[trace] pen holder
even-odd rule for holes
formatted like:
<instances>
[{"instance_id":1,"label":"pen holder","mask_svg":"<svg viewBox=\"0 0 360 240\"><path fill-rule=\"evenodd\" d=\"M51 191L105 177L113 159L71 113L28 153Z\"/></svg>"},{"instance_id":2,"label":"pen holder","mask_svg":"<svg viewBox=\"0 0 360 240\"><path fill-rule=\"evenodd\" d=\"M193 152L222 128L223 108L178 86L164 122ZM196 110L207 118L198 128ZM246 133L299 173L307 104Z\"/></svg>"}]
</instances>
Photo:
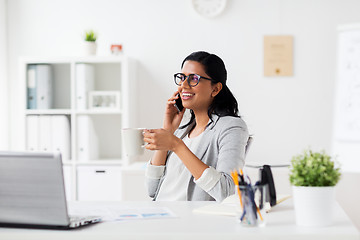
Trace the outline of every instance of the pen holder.
<instances>
[{"instance_id":1,"label":"pen holder","mask_svg":"<svg viewBox=\"0 0 360 240\"><path fill-rule=\"evenodd\" d=\"M265 207L268 199L267 195L268 191L268 184L262 185L258 185L252 186L249 184L246 185L239 185L239 191L240 197L239 195L240 205L240 211L237 212L237 220L244 226L265 226L266 222L266 214Z\"/></svg>"}]
</instances>

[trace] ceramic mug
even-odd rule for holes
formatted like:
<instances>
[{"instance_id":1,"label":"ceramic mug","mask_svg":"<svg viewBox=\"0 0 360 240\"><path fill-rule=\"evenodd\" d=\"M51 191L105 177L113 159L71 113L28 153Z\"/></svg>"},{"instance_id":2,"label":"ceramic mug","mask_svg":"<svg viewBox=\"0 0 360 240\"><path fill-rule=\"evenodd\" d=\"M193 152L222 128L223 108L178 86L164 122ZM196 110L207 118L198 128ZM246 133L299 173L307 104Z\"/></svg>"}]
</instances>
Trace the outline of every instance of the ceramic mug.
<instances>
[{"instance_id":1,"label":"ceramic mug","mask_svg":"<svg viewBox=\"0 0 360 240\"><path fill-rule=\"evenodd\" d=\"M136 156L141 155L144 153L145 143L143 139L143 133L145 129L143 128L124 128L123 130L122 128L123 143L124 151L126 156Z\"/></svg>"}]
</instances>

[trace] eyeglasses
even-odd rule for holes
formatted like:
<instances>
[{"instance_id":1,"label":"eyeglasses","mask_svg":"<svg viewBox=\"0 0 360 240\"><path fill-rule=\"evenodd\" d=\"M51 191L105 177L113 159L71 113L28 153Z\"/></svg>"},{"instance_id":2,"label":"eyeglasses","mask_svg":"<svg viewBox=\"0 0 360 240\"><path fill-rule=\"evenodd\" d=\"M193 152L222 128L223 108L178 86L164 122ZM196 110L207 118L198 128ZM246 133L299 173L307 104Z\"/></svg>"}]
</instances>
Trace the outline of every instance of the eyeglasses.
<instances>
[{"instance_id":1,"label":"eyeglasses","mask_svg":"<svg viewBox=\"0 0 360 240\"><path fill-rule=\"evenodd\" d=\"M212 81L212 79L201 76L197 74L189 74L187 77L185 74L181 73L177 73L175 74L174 75L174 79L175 83L179 86L181 86L183 82L187 80L188 83L190 87L194 87L197 86L200 80L200 79L204 79Z\"/></svg>"}]
</instances>

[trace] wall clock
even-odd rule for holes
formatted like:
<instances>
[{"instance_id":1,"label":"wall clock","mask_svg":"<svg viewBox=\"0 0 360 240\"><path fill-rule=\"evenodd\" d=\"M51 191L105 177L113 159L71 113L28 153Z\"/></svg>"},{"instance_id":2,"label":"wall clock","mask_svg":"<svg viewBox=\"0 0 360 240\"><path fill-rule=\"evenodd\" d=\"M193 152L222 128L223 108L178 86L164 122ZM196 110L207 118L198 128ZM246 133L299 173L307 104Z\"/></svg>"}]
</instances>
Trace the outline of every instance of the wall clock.
<instances>
[{"instance_id":1,"label":"wall clock","mask_svg":"<svg viewBox=\"0 0 360 240\"><path fill-rule=\"evenodd\" d=\"M213 17L217 16L223 12L226 6L227 2L227 0L192 0L192 5L195 11L199 14L205 17Z\"/></svg>"}]
</instances>

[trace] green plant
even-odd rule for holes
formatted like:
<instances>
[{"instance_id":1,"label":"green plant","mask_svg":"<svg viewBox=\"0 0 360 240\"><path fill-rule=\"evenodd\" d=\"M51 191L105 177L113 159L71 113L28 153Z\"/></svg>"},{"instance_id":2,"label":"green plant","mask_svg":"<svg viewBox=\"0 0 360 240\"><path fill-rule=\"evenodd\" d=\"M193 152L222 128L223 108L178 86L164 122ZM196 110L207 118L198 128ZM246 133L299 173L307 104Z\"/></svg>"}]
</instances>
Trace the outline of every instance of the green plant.
<instances>
[{"instance_id":1,"label":"green plant","mask_svg":"<svg viewBox=\"0 0 360 240\"><path fill-rule=\"evenodd\" d=\"M90 31L86 31L85 34L85 41L95 42L97 38L97 37L96 33L92 30L88 30Z\"/></svg>"},{"instance_id":2,"label":"green plant","mask_svg":"<svg viewBox=\"0 0 360 240\"><path fill-rule=\"evenodd\" d=\"M320 152L313 152L310 150L305 150L303 154L300 154L293 157L291 161L290 176L290 183L295 186L335 186L339 180L341 174L339 168L335 168L334 161L332 161L330 156L325 153L324 151Z\"/></svg>"}]
</instances>

